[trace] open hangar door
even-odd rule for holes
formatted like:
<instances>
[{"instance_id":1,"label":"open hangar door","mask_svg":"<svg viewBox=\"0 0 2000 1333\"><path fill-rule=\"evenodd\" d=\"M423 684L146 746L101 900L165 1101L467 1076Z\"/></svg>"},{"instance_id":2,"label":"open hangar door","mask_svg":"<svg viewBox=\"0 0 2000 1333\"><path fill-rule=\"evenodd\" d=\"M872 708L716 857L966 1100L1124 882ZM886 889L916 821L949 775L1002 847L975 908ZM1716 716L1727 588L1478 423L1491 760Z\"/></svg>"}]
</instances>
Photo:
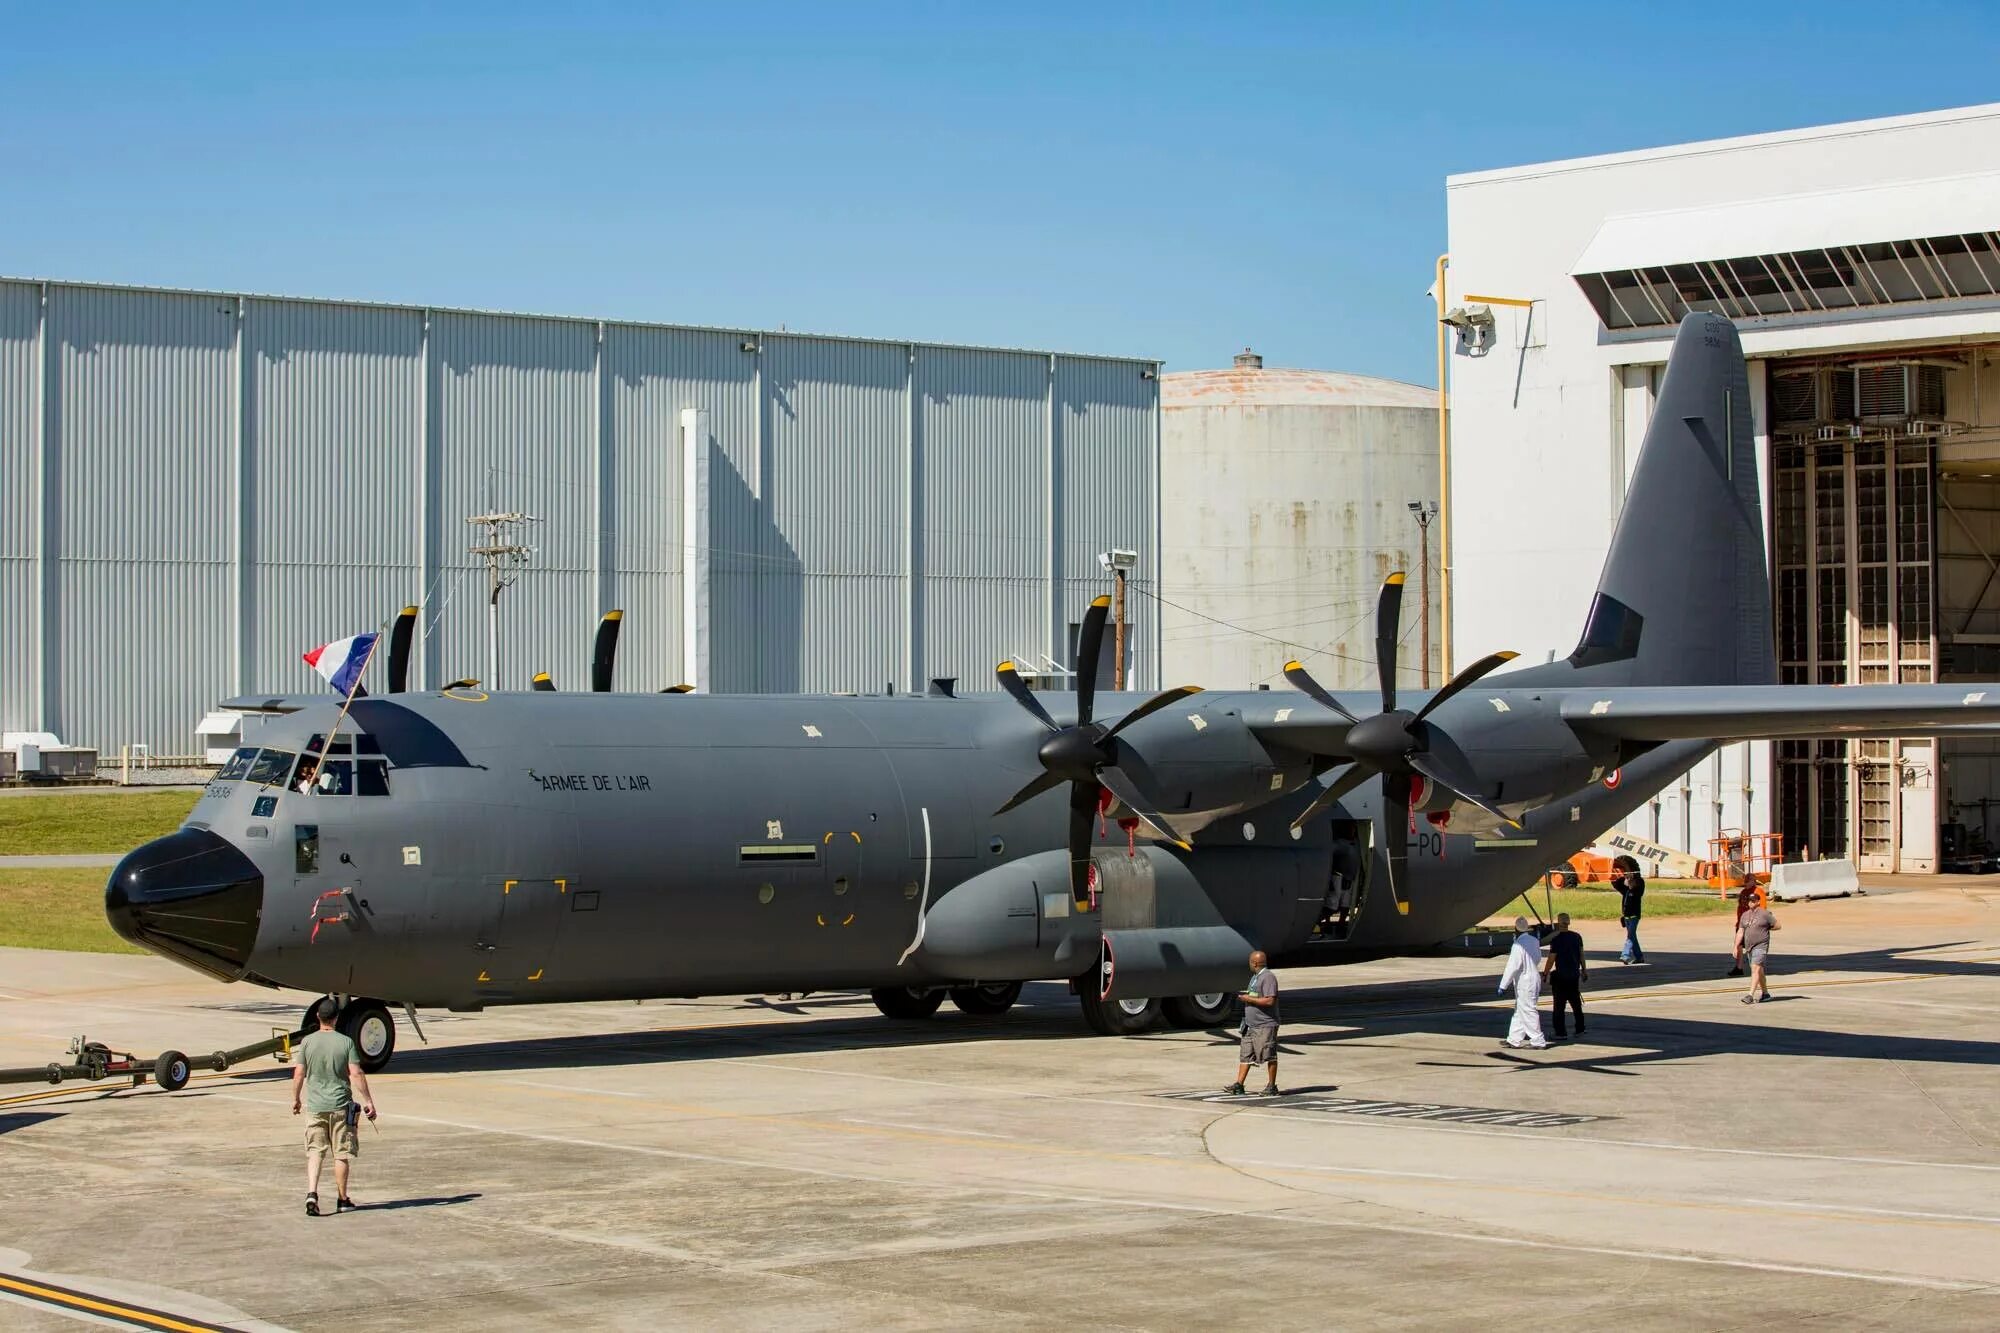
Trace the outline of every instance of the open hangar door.
<instances>
[{"instance_id":1,"label":"open hangar door","mask_svg":"<svg viewBox=\"0 0 2000 1333\"><path fill-rule=\"evenodd\" d=\"M1937 598L1942 680L1975 687L2000 682L2000 345L1964 348L1964 370L1947 378L1948 410L1966 426L1938 445ZM2000 734L1959 737L1942 742L1939 782L1940 855L1945 869L1980 870L2000 855Z\"/></svg>"},{"instance_id":2,"label":"open hangar door","mask_svg":"<svg viewBox=\"0 0 2000 1333\"><path fill-rule=\"evenodd\" d=\"M1824 684L2000 680L2000 417L1995 348L1962 344L1938 348L1893 348L1768 363L1774 604L1781 681ZM1778 825L1788 853L1851 857L1863 870L1911 872L1963 865L1973 848L2000 844L2000 736L1943 741L1879 739L1787 741L1773 747Z\"/></svg>"}]
</instances>

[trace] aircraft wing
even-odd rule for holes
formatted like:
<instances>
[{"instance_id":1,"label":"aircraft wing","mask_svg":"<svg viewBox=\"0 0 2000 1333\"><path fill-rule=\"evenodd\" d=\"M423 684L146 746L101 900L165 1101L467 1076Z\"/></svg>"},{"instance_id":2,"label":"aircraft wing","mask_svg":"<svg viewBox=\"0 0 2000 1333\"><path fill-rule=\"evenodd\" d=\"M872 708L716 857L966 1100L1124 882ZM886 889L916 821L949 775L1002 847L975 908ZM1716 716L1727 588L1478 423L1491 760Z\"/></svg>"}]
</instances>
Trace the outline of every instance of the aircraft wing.
<instances>
[{"instance_id":1,"label":"aircraft wing","mask_svg":"<svg viewBox=\"0 0 2000 1333\"><path fill-rule=\"evenodd\" d=\"M1839 734L1902 737L1947 734L2000 724L2000 684L1965 683L1952 685L1627 687L1564 692L1559 715L1577 733L1635 741L1758 739Z\"/></svg>"}]
</instances>

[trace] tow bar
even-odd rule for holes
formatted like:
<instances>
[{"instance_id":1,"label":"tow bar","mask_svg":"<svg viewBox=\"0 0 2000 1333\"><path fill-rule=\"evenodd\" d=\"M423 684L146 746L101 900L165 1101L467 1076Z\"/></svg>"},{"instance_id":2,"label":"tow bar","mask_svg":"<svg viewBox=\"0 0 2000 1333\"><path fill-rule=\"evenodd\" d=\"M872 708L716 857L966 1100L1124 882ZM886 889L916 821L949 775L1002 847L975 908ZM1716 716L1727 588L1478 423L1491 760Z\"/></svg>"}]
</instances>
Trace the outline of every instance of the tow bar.
<instances>
[{"instance_id":1,"label":"tow bar","mask_svg":"<svg viewBox=\"0 0 2000 1333\"><path fill-rule=\"evenodd\" d=\"M271 1054L279 1063L288 1063L293 1044L301 1034L273 1027L270 1039L229 1050L219 1050L198 1058L170 1048L151 1060L140 1059L79 1035L69 1042L67 1062L57 1061L41 1066L0 1068L0 1083L45 1083L58 1086L68 1080L102 1081L108 1078L130 1078L133 1088L144 1084L149 1077L161 1089L172 1093L185 1087L196 1067L222 1072L243 1061Z\"/></svg>"}]
</instances>

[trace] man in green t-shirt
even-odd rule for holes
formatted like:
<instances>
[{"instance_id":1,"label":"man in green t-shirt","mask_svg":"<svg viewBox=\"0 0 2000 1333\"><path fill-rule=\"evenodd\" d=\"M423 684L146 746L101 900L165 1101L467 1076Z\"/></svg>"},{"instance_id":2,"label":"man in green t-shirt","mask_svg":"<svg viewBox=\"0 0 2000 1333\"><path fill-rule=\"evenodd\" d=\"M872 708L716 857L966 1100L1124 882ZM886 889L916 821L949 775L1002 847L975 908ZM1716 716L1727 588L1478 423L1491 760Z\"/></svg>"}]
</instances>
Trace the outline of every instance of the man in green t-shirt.
<instances>
[{"instance_id":1,"label":"man in green t-shirt","mask_svg":"<svg viewBox=\"0 0 2000 1333\"><path fill-rule=\"evenodd\" d=\"M350 1109L358 1089L361 1110L373 1122L376 1110L355 1042L334 1029L339 1007L330 996L320 1001L314 1012L319 1028L300 1042L293 1053L293 1115L305 1112L309 1117L306 1134L308 1192L305 1209L309 1216L319 1216L318 1187L325 1155L335 1153L335 1180L337 1191L336 1212L355 1207L349 1195L351 1164L358 1151L357 1126Z\"/></svg>"}]
</instances>

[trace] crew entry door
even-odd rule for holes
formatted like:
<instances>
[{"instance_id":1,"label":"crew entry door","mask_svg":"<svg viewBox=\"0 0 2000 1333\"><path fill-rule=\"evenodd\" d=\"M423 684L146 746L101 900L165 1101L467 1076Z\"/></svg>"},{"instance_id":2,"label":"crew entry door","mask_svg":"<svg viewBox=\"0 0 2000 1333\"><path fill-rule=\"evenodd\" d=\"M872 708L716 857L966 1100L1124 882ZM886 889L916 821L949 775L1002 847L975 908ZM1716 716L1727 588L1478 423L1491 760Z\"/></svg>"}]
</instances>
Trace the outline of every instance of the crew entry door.
<instances>
[{"instance_id":1,"label":"crew entry door","mask_svg":"<svg viewBox=\"0 0 2000 1333\"><path fill-rule=\"evenodd\" d=\"M480 935L481 968L478 983L510 992L530 988L545 979L574 887L566 878L493 878L485 882L489 913Z\"/></svg>"}]
</instances>

